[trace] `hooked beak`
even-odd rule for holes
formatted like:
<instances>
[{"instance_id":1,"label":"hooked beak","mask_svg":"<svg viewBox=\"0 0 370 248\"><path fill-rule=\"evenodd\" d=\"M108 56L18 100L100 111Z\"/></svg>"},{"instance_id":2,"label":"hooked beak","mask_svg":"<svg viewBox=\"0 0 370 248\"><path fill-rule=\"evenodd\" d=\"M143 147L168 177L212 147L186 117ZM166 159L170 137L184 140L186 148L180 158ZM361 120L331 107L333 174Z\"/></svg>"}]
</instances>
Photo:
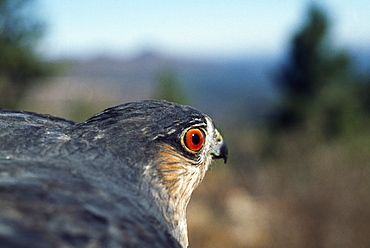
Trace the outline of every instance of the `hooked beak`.
<instances>
[{"instance_id":1,"label":"hooked beak","mask_svg":"<svg viewBox=\"0 0 370 248\"><path fill-rule=\"evenodd\" d=\"M226 164L228 156L228 149L226 144L222 137L218 131L217 129L216 131L216 135L217 145L214 150L213 150L211 154L213 159L223 159L225 164Z\"/></svg>"}]
</instances>

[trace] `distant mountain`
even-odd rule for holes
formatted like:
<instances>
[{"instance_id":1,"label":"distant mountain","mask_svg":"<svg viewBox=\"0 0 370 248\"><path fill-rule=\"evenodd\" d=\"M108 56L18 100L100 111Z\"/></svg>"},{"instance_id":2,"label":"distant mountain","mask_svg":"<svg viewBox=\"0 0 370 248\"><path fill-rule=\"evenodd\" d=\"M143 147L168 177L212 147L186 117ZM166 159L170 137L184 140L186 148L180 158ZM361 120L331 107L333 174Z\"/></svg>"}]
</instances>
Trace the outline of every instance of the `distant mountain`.
<instances>
[{"instance_id":1,"label":"distant mountain","mask_svg":"<svg viewBox=\"0 0 370 248\"><path fill-rule=\"evenodd\" d=\"M278 103L279 95L275 86L278 70L284 59L268 56L257 56L231 60L196 60L167 56L149 51L147 51L131 59L121 59L104 56L75 61L67 75L59 79L59 85L66 85L72 92L89 88L100 91L100 94L88 93L89 97L97 102L109 103L113 100L120 103L142 99L153 98L159 76L164 70L170 70L177 76L189 100L189 104L206 112L219 122L235 125L246 122L254 123L274 111ZM370 75L370 49L357 49L349 51L355 63L355 67L361 75ZM114 92L114 96L107 100L108 92ZM71 94L66 91L66 95Z\"/></svg>"},{"instance_id":2,"label":"distant mountain","mask_svg":"<svg viewBox=\"0 0 370 248\"><path fill-rule=\"evenodd\" d=\"M370 44L369 47L365 48L367 47L359 48L350 50L350 54L354 61L355 65L355 67L361 75L368 77L370 77Z\"/></svg>"},{"instance_id":3,"label":"distant mountain","mask_svg":"<svg viewBox=\"0 0 370 248\"><path fill-rule=\"evenodd\" d=\"M146 52L132 59L119 59L108 57L99 57L75 62L68 76L69 79L74 78L76 82L80 81L103 85L113 85L118 88L123 102L153 97L159 75L164 70L172 70L178 77L189 100L189 104L206 112L219 122L238 124L238 122L253 121L257 120L273 110L277 100L277 94L273 84L276 71L277 60L270 57L247 58L243 60L229 60L225 61L217 60L199 61L165 56L150 52Z\"/></svg>"}]
</instances>

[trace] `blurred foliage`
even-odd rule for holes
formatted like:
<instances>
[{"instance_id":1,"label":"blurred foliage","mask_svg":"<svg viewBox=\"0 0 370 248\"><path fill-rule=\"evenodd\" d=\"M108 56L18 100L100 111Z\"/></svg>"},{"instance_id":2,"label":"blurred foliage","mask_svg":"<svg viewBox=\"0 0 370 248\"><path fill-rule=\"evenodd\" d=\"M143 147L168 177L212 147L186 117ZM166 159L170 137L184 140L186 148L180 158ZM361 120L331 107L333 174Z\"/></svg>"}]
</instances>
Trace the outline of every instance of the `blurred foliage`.
<instances>
[{"instance_id":1,"label":"blurred foliage","mask_svg":"<svg viewBox=\"0 0 370 248\"><path fill-rule=\"evenodd\" d=\"M293 38L289 60L283 68L278 82L284 98L282 106L272 120L273 124L266 130L258 127L230 128L222 133L230 148L230 162L224 170L219 167L208 173L190 201L188 212L190 246L195 247L321 247L325 248L338 247L370 247L369 231L370 223L370 80L358 78L350 57L346 52L334 50L329 38L329 22L325 13L316 6L311 6L307 21L303 27Z\"/></svg>"},{"instance_id":2,"label":"blurred foliage","mask_svg":"<svg viewBox=\"0 0 370 248\"><path fill-rule=\"evenodd\" d=\"M361 103L361 105L363 109L367 114L369 117L370 115L370 75L368 75L368 78L364 79L363 82L357 90L357 94Z\"/></svg>"},{"instance_id":3,"label":"blurred foliage","mask_svg":"<svg viewBox=\"0 0 370 248\"><path fill-rule=\"evenodd\" d=\"M159 72L158 78L157 89L154 98L164 100L181 104L186 104L187 102L187 98L182 87L181 83L178 78L174 70L168 69L164 69Z\"/></svg>"},{"instance_id":4,"label":"blurred foliage","mask_svg":"<svg viewBox=\"0 0 370 248\"><path fill-rule=\"evenodd\" d=\"M50 69L48 65L44 63L36 51L36 46L37 42L42 36L44 28L44 24L40 21L33 17L32 0L0 0L0 108L7 108L12 109L16 107L29 87L36 80L50 73Z\"/></svg>"},{"instance_id":5,"label":"blurred foliage","mask_svg":"<svg viewBox=\"0 0 370 248\"><path fill-rule=\"evenodd\" d=\"M361 107L361 103L357 94L359 85L358 81L355 76L352 62L349 55L344 51L335 51L329 38L330 24L325 12L316 5L312 5L310 9L307 22L299 32L293 37L291 47L289 60L282 70L279 80L279 86L283 95L283 102L281 108L274 117L273 124L274 131L285 130L285 131L300 128L313 128L315 133L330 139L352 131L357 129L359 125L363 125L362 121L364 113Z\"/></svg>"}]
</instances>

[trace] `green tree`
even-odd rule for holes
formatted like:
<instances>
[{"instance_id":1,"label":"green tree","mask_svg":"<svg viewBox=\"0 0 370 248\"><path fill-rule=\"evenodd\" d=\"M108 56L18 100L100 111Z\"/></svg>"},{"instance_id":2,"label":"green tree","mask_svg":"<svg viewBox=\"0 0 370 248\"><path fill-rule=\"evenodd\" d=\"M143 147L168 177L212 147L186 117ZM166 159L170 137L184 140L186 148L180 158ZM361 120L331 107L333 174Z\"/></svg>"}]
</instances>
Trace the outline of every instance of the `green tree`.
<instances>
[{"instance_id":1,"label":"green tree","mask_svg":"<svg viewBox=\"0 0 370 248\"><path fill-rule=\"evenodd\" d=\"M36 50L37 43L42 36L44 28L43 23L34 17L32 6L33 0L0 0L0 108L15 108L31 84L37 79L47 74L50 69L41 59Z\"/></svg>"},{"instance_id":2,"label":"green tree","mask_svg":"<svg viewBox=\"0 0 370 248\"><path fill-rule=\"evenodd\" d=\"M318 6L312 5L309 11L308 20L300 31L293 37L291 47L290 56L287 64L283 67L279 82L279 86L282 91L284 99L281 110L277 114L275 120L275 128L288 130L310 124L317 127L327 134L332 135L338 135L347 124L349 113L356 108L357 103L353 96L354 90L354 77L350 58L345 52L333 50L329 38L330 24L325 12L321 10Z\"/></svg>"},{"instance_id":3,"label":"green tree","mask_svg":"<svg viewBox=\"0 0 370 248\"><path fill-rule=\"evenodd\" d=\"M186 104L186 95L183 90L176 74L173 70L167 69L160 71L158 78L158 82L157 89L155 94L155 98L169 101L181 104Z\"/></svg>"},{"instance_id":4,"label":"green tree","mask_svg":"<svg viewBox=\"0 0 370 248\"><path fill-rule=\"evenodd\" d=\"M360 86L358 89L358 93L361 103L363 109L368 116L369 118L370 116L370 77L367 77L369 78L362 80L364 81Z\"/></svg>"}]
</instances>

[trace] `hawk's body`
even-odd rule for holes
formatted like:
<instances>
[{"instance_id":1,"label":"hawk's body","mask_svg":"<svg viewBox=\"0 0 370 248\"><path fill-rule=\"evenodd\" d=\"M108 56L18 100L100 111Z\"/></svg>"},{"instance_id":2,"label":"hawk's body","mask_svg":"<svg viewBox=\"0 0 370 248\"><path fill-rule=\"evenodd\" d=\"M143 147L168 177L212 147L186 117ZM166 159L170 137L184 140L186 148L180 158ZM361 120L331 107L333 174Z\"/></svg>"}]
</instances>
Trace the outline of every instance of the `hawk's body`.
<instances>
[{"instance_id":1,"label":"hawk's body","mask_svg":"<svg viewBox=\"0 0 370 248\"><path fill-rule=\"evenodd\" d=\"M118 106L108 109L84 122L76 123L53 117L26 112L0 111L0 244L5 247L58 247L62 246L117 247L174 247L187 246L186 219L185 209L193 190L203 178L212 157L226 157L226 149L210 118L202 113L189 107L162 101L143 101ZM183 148L182 134L190 127L200 128L206 133L204 146L199 151L193 152Z\"/></svg>"}]
</instances>

